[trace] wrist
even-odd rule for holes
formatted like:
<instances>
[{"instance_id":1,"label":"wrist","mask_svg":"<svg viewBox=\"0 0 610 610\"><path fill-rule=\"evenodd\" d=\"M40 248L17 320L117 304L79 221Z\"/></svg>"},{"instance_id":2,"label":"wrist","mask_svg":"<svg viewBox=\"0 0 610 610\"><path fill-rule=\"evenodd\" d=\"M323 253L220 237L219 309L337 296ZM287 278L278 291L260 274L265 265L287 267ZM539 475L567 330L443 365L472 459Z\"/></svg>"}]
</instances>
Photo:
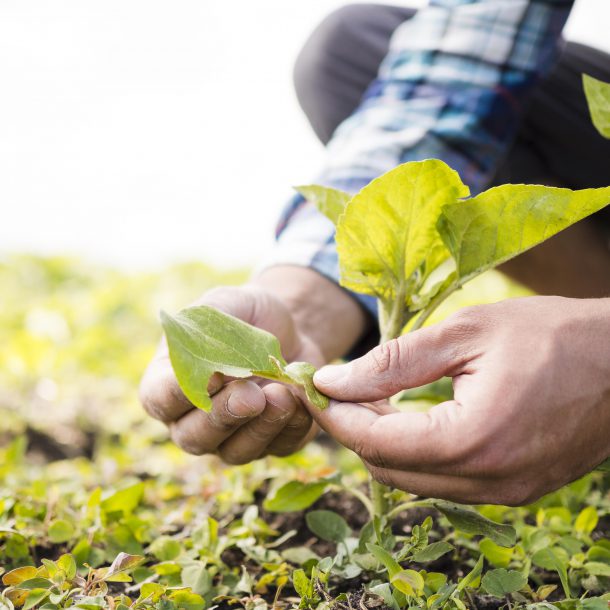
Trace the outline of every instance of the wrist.
<instances>
[{"instance_id":1,"label":"wrist","mask_svg":"<svg viewBox=\"0 0 610 610\"><path fill-rule=\"evenodd\" d=\"M356 300L339 286L313 269L305 267L284 265L266 268L251 279L250 284L267 290L282 301L289 310L299 333L314 342L321 351L328 362L344 355L353 347L366 331L369 323L368 317Z\"/></svg>"}]
</instances>

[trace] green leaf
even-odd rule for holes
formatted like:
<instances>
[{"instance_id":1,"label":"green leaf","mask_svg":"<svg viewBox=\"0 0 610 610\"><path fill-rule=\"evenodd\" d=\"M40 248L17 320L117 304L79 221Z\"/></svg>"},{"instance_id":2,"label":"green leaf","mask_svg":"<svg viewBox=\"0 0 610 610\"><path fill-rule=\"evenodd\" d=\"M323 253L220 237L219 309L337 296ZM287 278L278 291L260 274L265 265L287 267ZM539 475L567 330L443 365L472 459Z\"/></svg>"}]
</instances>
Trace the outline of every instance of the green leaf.
<instances>
[{"instance_id":1,"label":"green leaf","mask_svg":"<svg viewBox=\"0 0 610 610\"><path fill-rule=\"evenodd\" d=\"M56 543L61 543L69 541L75 534L75 530L74 526L71 522L61 519L56 519L51 522L48 529L48 537L51 542Z\"/></svg>"},{"instance_id":2,"label":"green leaf","mask_svg":"<svg viewBox=\"0 0 610 610\"><path fill-rule=\"evenodd\" d=\"M610 577L610 565L600 562L586 562L583 566L588 573L592 575L599 576Z\"/></svg>"},{"instance_id":3,"label":"green leaf","mask_svg":"<svg viewBox=\"0 0 610 610\"><path fill-rule=\"evenodd\" d=\"M215 373L241 378L256 376L303 386L308 399L319 408L328 407L328 398L318 392L313 383L314 367L307 363L294 363L288 367L282 356L279 342L275 336L263 330L250 325L232 316L207 306L198 306L185 309L173 316L161 311L161 318L167 339L171 363L182 391L193 404L202 410L209 411L212 404L207 388L211 376Z\"/></svg>"},{"instance_id":4,"label":"green leaf","mask_svg":"<svg viewBox=\"0 0 610 610\"><path fill-rule=\"evenodd\" d=\"M211 400L207 390L210 377L215 373L221 373L233 377L243 378L252 376L257 372L266 372L270 375L277 375L277 371L269 357L274 357L282 366L286 364L282 356L277 338L268 332L254 327L234 317L207 306L198 306L185 309L173 316L161 311L161 318L167 339L171 363L181 388L189 400L196 406L209 412L211 406Z\"/></svg>"},{"instance_id":5,"label":"green leaf","mask_svg":"<svg viewBox=\"0 0 610 610\"><path fill-rule=\"evenodd\" d=\"M316 500L320 498L328 485L328 481L317 481L308 483L304 483L299 481L291 481L278 489L272 496L265 499L263 506L267 511L274 512L288 512L304 510L313 504Z\"/></svg>"},{"instance_id":6,"label":"green leaf","mask_svg":"<svg viewBox=\"0 0 610 610\"><path fill-rule=\"evenodd\" d=\"M544 569L556 571L559 575L562 587L567 598L571 598L571 592L568 577L566 564L562 561L554 550L550 548L542 548L533 555L532 560L534 564Z\"/></svg>"},{"instance_id":7,"label":"green leaf","mask_svg":"<svg viewBox=\"0 0 610 610\"><path fill-rule=\"evenodd\" d=\"M592 506L588 506L582 510L577 517L574 524L574 530L576 532L588 535L594 530L598 523L599 518L596 509Z\"/></svg>"},{"instance_id":8,"label":"green leaf","mask_svg":"<svg viewBox=\"0 0 610 610\"><path fill-rule=\"evenodd\" d=\"M389 552L382 547L368 542L366 546L370 553L387 569L389 578L391 579L399 573L403 569L400 565L392 556Z\"/></svg>"},{"instance_id":9,"label":"green leaf","mask_svg":"<svg viewBox=\"0 0 610 610\"><path fill-rule=\"evenodd\" d=\"M432 543L413 555L412 560L418 563L426 563L437 559L454 549L453 545L445 541L440 541Z\"/></svg>"},{"instance_id":10,"label":"green leaf","mask_svg":"<svg viewBox=\"0 0 610 610\"><path fill-rule=\"evenodd\" d=\"M120 511L126 514L131 513L139 504L142 499L144 491L144 485L141 481L115 492L102 501L101 506L106 513L118 512Z\"/></svg>"},{"instance_id":11,"label":"green leaf","mask_svg":"<svg viewBox=\"0 0 610 610\"><path fill-rule=\"evenodd\" d=\"M75 607L84 610L96 610L99 608L106 608L106 601L104 597L100 595L96 596L84 596L80 598L77 598L77 602Z\"/></svg>"},{"instance_id":12,"label":"green leaf","mask_svg":"<svg viewBox=\"0 0 610 610\"><path fill-rule=\"evenodd\" d=\"M296 569L292 574L293 585L296 592L301 598L306 598L311 596L311 582L302 569Z\"/></svg>"},{"instance_id":13,"label":"green leaf","mask_svg":"<svg viewBox=\"0 0 610 610\"><path fill-rule=\"evenodd\" d=\"M45 589L45 590L54 586L54 583L48 579L40 577L36 577L24 581L19 584L20 589L30 590L41 589Z\"/></svg>"},{"instance_id":14,"label":"green leaf","mask_svg":"<svg viewBox=\"0 0 610 610\"><path fill-rule=\"evenodd\" d=\"M22 610L29 610L40 604L40 603L50 595L50 591L46 589L40 588L35 589L31 590L24 605L23 604Z\"/></svg>"},{"instance_id":15,"label":"green leaf","mask_svg":"<svg viewBox=\"0 0 610 610\"><path fill-rule=\"evenodd\" d=\"M471 199L445 206L438 222L438 230L457 264L457 285L461 285L474 277L511 259L540 243L573 224L610 204L610 187L575 191L569 189L530 185L509 185L494 187Z\"/></svg>"},{"instance_id":16,"label":"green leaf","mask_svg":"<svg viewBox=\"0 0 610 610\"><path fill-rule=\"evenodd\" d=\"M497 597L504 597L521 589L527 585L527 578L517 571L501 568L487 572L484 576L481 583L483 587L488 593Z\"/></svg>"},{"instance_id":17,"label":"green leaf","mask_svg":"<svg viewBox=\"0 0 610 610\"><path fill-rule=\"evenodd\" d=\"M181 590L171 594L170 599L175 602L180 610L202 610L206 607L205 601L201 596L186 590Z\"/></svg>"},{"instance_id":18,"label":"green leaf","mask_svg":"<svg viewBox=\"0 0 610 610\"><path fill-rule=\"evenodd\" d=\"M309 201L316 205L319 210L323 214L336 225L347 204L352 196L348 193L332 188L316 185L295 186L295 189Z\"/></svg>"},{"instance_id":19,"label":"green leaf","mask_svg":"<svg viewBox=\"0 0 610 610\"><path fill-rule=\"evenodd\" d=\"M401 302L411 306L410 295L418 292L432 272L450 256L438 233L436 225L442 207L469 195L469 190L461 181L458 174L439 159L418 162L410 162L399 166L373 181L350 200L338 223L336 237L341 273L341 284L350 290L375 296L387 303Z\"/></svg>"},{"instance_id":20,"label":"green leaf","mask_svg":"<svg viewBox=\"0 0 610 610\"><path fill-rule=\"evenodd\" d=\"M167 536L160 536L152 542L148 550L152 554L160 561L171 561L180 555L182 548L179 542Z\"/></svg>"},{"instance_id":21,"label":"green leaf","mask_svg":"<svg viewBox=\"0 0 610 610\"><path fill-rule=\"evenodd\" d=\"M583 84L592 120L599 133L606 138L610 138L610 84L604 82L583 73Z\"/></svg>"},{"instance_id":22,"label":"green leaf","mask_svg":"<svg viewBox=\"0 0 610 610\"><path fill-rule=\"evenodd\" d=\"M471 571L466 576L461 579L456 588L456 592L460 592L469 587L475 587L478 580L481 575L483 569L484 559L483 555L480 555L475 565Z\"/></svg>"},{"instance_id":23,"label":"green leaf","mask_svg":"<svg viewBox=\"0 0 610 610\"><path fill-rule=\"evenodd\" d=\"M204 595L208 593L212 586L212 577L204 561L194 561L185 565L184 566L180 575L183 585L191 589L191 591L200 595Z\"/></svg>"},{"instance_id":24,"label":"green leaf","mask_svg":"<svg viewBox=\"0 0 610 610\"><path fill-rule=\"evenodd\" d=\"M489 562L496 567L501 568L506 568L510 563L514 552L514 548L508 548L498 545L489 538L485 538L480 541L479 546L480 551Z\"/></svg>"},{"instance_id":25,"label":"green leaf","mask_svg":"<svg viewBox=\"0 0 610 610\"><path fill-rule=\"evenodd\" d=\"M479 534L487 537L500 546L511 547L515 545L516 541L516 531L512 526L504 524L497 523L486 518L477 512L453 503L439 500L434 502L434 506L445 515L452 525L457 529L469 534Z\"/></svg>"},{"instance_id":26,"label":"green leaf","mask_svg":"<svg viewBox=\"0 0 610 610\"><path fill-rule=\"evenodd\" d=\"M306 522L308 527L315 535L324 540L338 543L343 541L350 535L351 530L345 519L335 512L326 510L317 510L306 513Z\"/></svg>"},{"instance_id":27,"label":"green leaf","mask_svg":"<svg viewBox=\"0 0 610 610\"><path fill-rule=\"evenodd\" d=\"M406 595L412 596L420 594L424 589L425 584L424 579L419 572L409 569L402 570L393 576L390 581L393 586Z\"/></svg>"},{"instance_id":28,"label":"green leaf","mask_svg":"<svg viewBox=\"0 0 610 610\"><path fill-rule=\"evenodd\" d=\"M56 563L59 569L63 570L66 576L66 580L72 580L76 575L77 568L75 558L70 554L64 554L58 559Z\"/></svg>"}]
</instances>

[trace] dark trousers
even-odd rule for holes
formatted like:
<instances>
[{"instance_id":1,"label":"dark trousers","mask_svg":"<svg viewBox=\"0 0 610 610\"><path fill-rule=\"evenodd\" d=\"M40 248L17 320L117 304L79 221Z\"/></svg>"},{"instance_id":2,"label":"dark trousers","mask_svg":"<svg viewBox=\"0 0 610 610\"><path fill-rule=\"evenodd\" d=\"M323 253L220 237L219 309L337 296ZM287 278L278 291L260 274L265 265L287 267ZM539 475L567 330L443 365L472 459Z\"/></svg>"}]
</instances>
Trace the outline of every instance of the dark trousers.
<instances>
[{"instance_id":1,"label":"dark trousers","mask_svg":"<svg viewBox=\"0 0 610 610\"><path fill-rule=\"evenodd\" d=\"M582 45L568 42L564 46L560 60L552 72L537 88L530 101L514 144L498 170L495 183L537 183L575 188L610 186L610 142L601 137L592 125L581 82L581 73L587 73L606 82L610 81L610 55ZM327 142L338 125L356 109L367 87L376 76L380 64L388 50L390 37L396 28L415 14L415 9L373 4L346 5L329 15L310 36L296 61L294 77L298 99L315 132L323 143Z\"/></svg>"},{"instance_id":2,"label":"dark trousers","mask_svg":"<svg viewBox=\"0 0 610 610\"><path fill-rule=\"evenodd\" d=\"M603 138L593 127L582 86L581 75L585 73L610 83L610 56L598 50L574 43L565 43L560 59L550 75L536 89L529 102L513 145L498 169L494 183L535 183L579 189L610 186L610 141ZM328 16L311 35L300 54L295 66L295 86L299 101L315 132L323 143L328 142L337 126L356 109L367 87L376 76L381 62L387 53L391 35L398 26L416 13L414 9L382 5L359 4L345 6ZM523 255L503 265L501 270L541 294L553 294L574 297L597 297L610 295L610 205L587 221L579 223Z\"/></svg>"}]
</instances>

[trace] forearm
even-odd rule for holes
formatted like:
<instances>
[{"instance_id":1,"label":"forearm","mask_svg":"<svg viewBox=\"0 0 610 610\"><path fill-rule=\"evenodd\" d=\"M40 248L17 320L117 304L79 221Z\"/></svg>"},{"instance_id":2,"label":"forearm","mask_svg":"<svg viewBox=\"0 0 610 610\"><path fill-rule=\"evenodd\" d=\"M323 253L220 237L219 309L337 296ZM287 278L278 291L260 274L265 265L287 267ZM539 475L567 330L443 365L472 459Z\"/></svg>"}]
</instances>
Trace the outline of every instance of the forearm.
<instances>
[{"instance_id":1,"label":"forearm","mask_svg":"<svg viewBox=\"0 0 610 610\"><path fill-rule=\"evenodd\" d=\"M252 278L251 283L270 291L284 302L290 310L300 332L309 337L319 348L329 362L346 354L364 334L370 322L369 317L355 299L336 284L310 268L290 265L277 265L263 270Z\"/></svg>"}]
</instances>

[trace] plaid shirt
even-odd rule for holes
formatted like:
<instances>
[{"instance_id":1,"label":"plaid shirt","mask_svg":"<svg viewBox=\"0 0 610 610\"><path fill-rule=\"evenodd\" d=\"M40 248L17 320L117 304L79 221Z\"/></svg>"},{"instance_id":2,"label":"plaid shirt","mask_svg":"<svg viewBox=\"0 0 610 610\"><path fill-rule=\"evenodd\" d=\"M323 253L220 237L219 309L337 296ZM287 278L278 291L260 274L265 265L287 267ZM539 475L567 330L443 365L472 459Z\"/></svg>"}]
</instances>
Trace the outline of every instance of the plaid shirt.
<instances>
[{"instance_id":1,"label":"plaid shirt","mask_svg":"<svg viewBox=\"0 0 610 610\"><path fill-rule=\"evenodd\" d=\"M429 158L441 159L457 170L474 195L487 187L515 137L524 104L540 77L547 73L557 56L560 35L574 0L431 0L430 5L399 26L392 37L388 53L355 112L338 127L328 145L324 168L316 183L355 193L377 176L404 162ZM299 195L287 205L278 226L276 247L265 265L290 264L311 267L338 283L339 269L332 224ZM376 313L376 299L361 295L354 295L371 313Z\"/></svg>"}]
</instances>

